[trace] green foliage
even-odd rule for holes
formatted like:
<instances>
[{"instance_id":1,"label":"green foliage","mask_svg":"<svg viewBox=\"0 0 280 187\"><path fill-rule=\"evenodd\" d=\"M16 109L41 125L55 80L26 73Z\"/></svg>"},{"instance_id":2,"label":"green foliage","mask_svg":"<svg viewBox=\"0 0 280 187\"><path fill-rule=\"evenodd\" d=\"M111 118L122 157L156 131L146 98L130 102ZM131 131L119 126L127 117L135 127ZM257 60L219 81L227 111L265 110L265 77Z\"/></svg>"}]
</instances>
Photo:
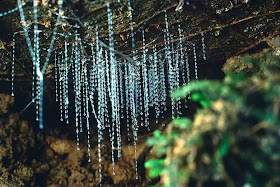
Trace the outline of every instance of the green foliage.
<instances>
[{"instance_id":1,"label":"green foliage","mask_svg":"<svg viewBox=\"0 0 280 187\"><path fill-rule=\"evenodd\" d=\"M192 82L178 89L171 94L172 99L181 99L191 95L192 100L199 103L203 108L198 110L193 121L184 117L178 118L173 120L170 128L165 132L155 131L154 136L148 139L148 144L156 147L156 154L161 159L156 159L148 160L144 166L150 170L150 178L161 176L161 184L167 186L187 186L190 180L200 182L218 181L226 185L274 186L280 185L280 183L277 177L280 170L280 146L277 142L280 140L278 130L280 110L280 58L266 53L266 59L253 58L249 57L244 58L244 62L255 71L235 73L227 73L223 81L218 81L204 80L196 82Z\"/></svg>"},{"instance_id":2,"label":"green foliage","mask_svg":"<svg viewBox=\"0 0 280 187\"><path fill-rule=\"evenodd\" d=\"M207 94L203 93L193 93L192 96L192 100L199 102L203 107L207 107L211 106L213 102L212 102Z\"/></svg>"},{"instance_id":3,"label":"green foliage","mask_svg":"<svg viewBox=\"0 0 280 187\"><path fill-rule=\"evenodd\" d=\"M229 136L227 135L226 135L220 145L218 149L218 151L221 157L227 156L226 155L228 152L230 144L229 140Z\"/></svg>"},{"instance_id":4,"label":"green foliage","mask_svg":"<svg viewBox=\"0 0 280 187\"><path fill-rule=\"evenodd\" d=\"M161 173L162 175L164 163L165 159L152 159L148 161L146 161L144 166L146 167L144 168L149 168L150 170L149 174L150 176L150 177L154 178L160 175Z\"/></svg>"},{"instance_id":5,"label":"green foliage","mask_svg":"<svg viewBox=\"0 0 280 187\"><path fill-rule=\"evenodd\" d=\"M167 136L162 135L160 131L156 130L155 132L154 130L154 137L149 138L147 142L147 144L153 146L153 145L157 145L157 149L156 152L158 156L160 156L166 152L168 144L169 143L168 140Z\"/></svg>"},{"instance_id":6,"label":"green foliage","mask_svg":"<svg viewBox=\"0 0 280 187\"><path fill-rule=\"evenodd\" d=\"M230 146L229 136L227 135L226 135L220 144L218 148L218 151L216 152L213 160L214 164L217 167L220 163L221 165L221 159L226 156L229 150Z\"/></svg>"},{"instance_id":7,"label":"green foliage","mask_svg":"<svg viewBox=\"0 0 280 187\"><path fill-rule=\"evenodd\" d=\"M243 82L244 78L245 78L243 74L237 74L239 75L232 74L230 74L226 77L225 82L212 81L208 80L204 80L196 82L191 82L191 83L180 88L174 91L170 96L174 99L185 98L190 92L193 100L198 102L204 107L209 107L215 100L223 98L226 99L232 100L237 102L240 103L242 102L242 97L233 89L240 87L242 87L247 82ZM238 82L234 80L242 80L241 83L236 83Z\"/></svg>"},{"instance_id":8,"label":"green foliage","mask_svg":"<svg viewBox=\"0 0 280 187\"><path fill-rule=\"evenodd\" d=\"M178 129L187 130L191 127L192 124L192 121L190 119L183 117L179 118L173 120L173 124L174 126L180 128Z\"/></svg>"}]
</instances>

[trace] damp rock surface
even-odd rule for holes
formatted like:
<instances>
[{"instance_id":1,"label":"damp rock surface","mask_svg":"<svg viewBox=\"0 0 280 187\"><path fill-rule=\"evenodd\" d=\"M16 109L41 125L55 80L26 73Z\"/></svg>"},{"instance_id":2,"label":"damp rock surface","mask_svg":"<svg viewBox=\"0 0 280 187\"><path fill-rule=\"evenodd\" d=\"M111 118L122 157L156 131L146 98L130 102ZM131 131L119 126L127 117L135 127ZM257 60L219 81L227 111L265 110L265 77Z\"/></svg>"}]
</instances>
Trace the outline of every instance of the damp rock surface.
<instances>
[{"instance_id":1,"label":"damp rock surface","mask_svg":"<svg viewBox=\"0 0 280 187\"><path fill-rule=\"evenodd\" d=\"M78 186L96 186L99 184L98 173L98 159L96 156L98 151L95 145L91 151L92 159L90 164L87 159L87 148L83 145L78 152L75 140L62 139L58 137L45 135L37 129L33 129L27 122L18 118L18 114L11 114L1 118L0 125L0 185L5 186ZM135 184L134 157L134 147L123 147L123 156L116 162L115 171L115 175L112 174L112 164L109 156L111 152L109 144L105 144L102 150L102 168L105 186L109 185L123 185L128 183ZM5 102L1 105L4 109L10 107L11 96L3 94L2 97L9 102ZM138 144L138 155L145 146L145 138Z\"/></svg>"}]
</instances>

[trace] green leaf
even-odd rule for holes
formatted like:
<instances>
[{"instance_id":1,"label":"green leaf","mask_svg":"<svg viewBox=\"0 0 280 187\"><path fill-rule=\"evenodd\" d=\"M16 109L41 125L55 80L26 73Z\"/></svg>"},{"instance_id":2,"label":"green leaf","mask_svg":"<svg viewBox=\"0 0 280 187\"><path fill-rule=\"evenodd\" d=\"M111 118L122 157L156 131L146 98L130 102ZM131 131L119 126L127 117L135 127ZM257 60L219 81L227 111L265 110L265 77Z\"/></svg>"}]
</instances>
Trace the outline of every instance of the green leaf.
<instances>
[{"instance_id":1,"label":"green leaf","mask_svg":"<svg viewBox=\"0 0 280 187\"><path fill-rule=\"evenodd\" d=\"M147 140L147 144L150 145L162 146L166 146L168 143L168 138L166 136L163 136L159 137L152 137Z\"/></svg>"},{"instance_id":2,"label":"green leaf","mask_svg":"<svg viewBox=\"0 0 280 187\"><path fill-rule=\"evenodd\" d=\"M157 167L162 166L164 165L165 159L149 159L151 160L146 161L144 167L145 165L145 168Z\"/></svg>"},{"instance_id":3,"label":"green leaf","mask_svg":"<svg viewBox=\"0 0 280 187\"><path fill-rule=\"evenodd\" d=\"M210 100L209 96L205 93L194 93L192 94L192 98L194 101L198 101L202 106L203 107L207 107L211 106L213 102Z\"/></svg>"},{"instance_id":4,"label":"green leaf","mask_svg":"<svg viewBox=\"0 0 280 187\"><path fill-rule=\"evenodd\" d=\"M158 139L156 138L151 138L153 137L149 138L147 141L147 144L150 146L157 145L158 141Z\"/></svg>"},{"instance_id":5,"label":"green leaf","mask_svg":"<svg viewBox=\"0 0 280 187\"><path fill-rule=\"evenodd\" d=\"M197 101L201 100L202 99L202 95L198 93L194 93L193 95L192 93L192 100Z\"/></svg>"},{"instance_id":6,"label":"green leaf","mask_svg":"<svg viewBox=\"0 0 280 187\"><path fill-rule=\"evenodd\" d=\"M222 157L226 156L226 155L228 152L230 145L229 141L229 137L228 135L226 136L225 137L221 143L218 149L220 156Z\"/></svg>"},{"instance_id":7,"label":"green leaf","mask_svg":"<svg viewBox=\"0 0 280 187\"><path fill-rule=\"evenodd\" d=\"M166 154L167 150L167 148L165 147L158 147L156 150L156 154L159 156Z\"/></svg>"},{"instance_id":8,"label":"green leaf","mask_svg":"<svg viewBox=\"0 0 280 187\"><path fill-rule=\"evenodd\" d=\"M161 132L159 130L155 130L154 133L155 138L156 137L160 137L161 136Z\"/></svg>"},{"instance_id":9,"label":"green leaf","mask_svg":"<svg viewBox=\"0 0 280 187\"><path fill-rule=\"evenodd\" d=\"M154 133L154 137L152 137L148 138L147 143L149 145L154 146L152 145L162 146L166 146L168 143L168 139L166 135L162 135L162 134L159 130L155 130Z\"/></svg>"},{"instance_id":10,"label":"green leaf","mask_svg":"<svg viewBox=\"0 0 280 187\"><path fill-rule=\"evenodd\" d=\"M179 118L173 120L173 125L179 128L184 129L189 129L191 127L192 123L192 121L190 119L183 117Z\"/></svg>"},{"instance_id":11,"label":"green leaf","mask_svg":"<svg viewBox=\"0 0 280 187\"><path fill-rule=\"evenodd\" d=\"M151 159L147 161L146 161L144 165L145 168L150 168L154 167L156 160L155 159Z\"/></svg>"},{"instance_id":12,"label":"green leaf","mask_svg":"<svg viewBox=\"0 0 280 187\"><path fill-rule=\"evenodd\" d=\"M202 106L203 107L209 107L214 103L212 101L208 100L201 100L200 103Z\"/></svg>"},{"instance_id":13,"label":"green leaf","mask_svg":"<svg viewBox=\"0 0 280 187\"><path fill-rule=\"evenodd\" d=\"M162 175L163 169L161 168L156 168L152 169L149 173L149 176L152 178L154 178L160 175L161 173Z\"/></svg>"},{"instance_id":14,"label":"green leaf","mask_svg":"<svg viewBox=\"0 0 280 187\"><path fill-rule=\"evenodd\" d=\"M172 91L171 97L174 99L184 98L190 93L196 91L204 91L208 92L210 89L215 90L218 86L219 88L220 83L215 81L206 80L202 80L200 81L190 82L189 84L181 87L173 92Z\"/></svg>"},{"instance_id":15,"label":"green leaf","mask_svg":"<svg viewBox=\"0 0 280 187\"><path fill-rule=\"evenodd\" d=\"M218 167L219 163L218 159L219 161L217 154L215 154L213 160L213 165L216 167Z\"/></svg>"}]
</instances>

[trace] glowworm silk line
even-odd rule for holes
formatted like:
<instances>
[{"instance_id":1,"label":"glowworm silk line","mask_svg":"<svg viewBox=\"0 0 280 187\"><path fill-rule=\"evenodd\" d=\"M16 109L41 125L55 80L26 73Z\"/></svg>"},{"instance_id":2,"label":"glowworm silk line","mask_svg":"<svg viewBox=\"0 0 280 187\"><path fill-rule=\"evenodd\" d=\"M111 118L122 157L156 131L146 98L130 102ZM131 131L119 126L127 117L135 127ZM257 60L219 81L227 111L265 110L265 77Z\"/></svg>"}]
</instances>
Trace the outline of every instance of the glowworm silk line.
<instances>
[{"instance_id":1,"label":"glowworm silk line","mask_svg":"<svg viewBox=\"0 0 280 187\"><path fill-rule=\"evenodd\" d=\"M0 17L5 16L9 14L13 13L19 10L19 7L17 7L13 9L2 13L0 13ZM22 7L26 5L26 2L25 2L21 5Z\"/></svg>"}]
</instances>

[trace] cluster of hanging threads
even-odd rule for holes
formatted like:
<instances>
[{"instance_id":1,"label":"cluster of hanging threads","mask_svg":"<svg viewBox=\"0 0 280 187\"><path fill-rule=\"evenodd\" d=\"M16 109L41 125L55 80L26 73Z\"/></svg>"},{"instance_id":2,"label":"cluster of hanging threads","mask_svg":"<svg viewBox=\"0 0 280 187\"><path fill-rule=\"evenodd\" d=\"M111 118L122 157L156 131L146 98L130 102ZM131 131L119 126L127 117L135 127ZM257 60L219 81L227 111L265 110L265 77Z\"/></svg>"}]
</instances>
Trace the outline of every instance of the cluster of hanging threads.
<instances>
[{"instance_id":1,"label":"cluster of hanging threads","mask_svg":"<svg viewBox=\"0 0 280 187\"><path fill-rule=\"evenodd\" d=\"M69 98L69 91L74 92L74 106L75 114L73 118L76 128L76 134L77 150L80 150L80 135L83 131L83 123L86 123L88 162L91 162L90 125L90 107L97 123L99 175L100 185L102 181L102 161L101 152L103 144L103 135L105 130L109 131L111 147L112 173L115 174L115 156L121 157L122 136L122 124L126 122L127 140L130 144L131 133L133 138L135 167L135 176L138 180L137 157L137 145L139 124L149 130L153 119L157 125L163 122L163 118L169 114L165 113L170 109L172 118L181 116L183 108L181 100L172 100L167 96L181 85L189 84L191 78L190 61L185 46L188 46L193 53L194 71L194 79L198 81L198 60L195 42L183 41L183 31L178 20L178 39L174 39L175 35L170 34L167 11L163 11L165 23L163 45L156 45L154 40L151 48L146 43L144 25L142 29L142 39L141 43L142 49L141 53L136 53L136 45L131 2L128 0L128 5L131 36L132 58L135 63L131 63L131 59L125 59L117 60L116 56L120 55L114 50L114 35L112 11L109 3L107 3L107 12L109 36L109 49L105 48L99 37L98 26L96 26L95 42L83 41L77 29L75 33L57 33L60 17L71 18L62 15L63 1L60 0L56 23L44 63L42 69L40 65L40 38L39 34L44 31L38 30L38 0L34 0L34 41L32 46L23 11L23 4L18 0L18 4L24 33L33 63L33 87L32 96L35 100L37 118L40 128L43 128L43 77L49 62L53 50L54 52L54 71L56 100L59 104L60 114L60 120L68 124L71 119L69 112L70 105ZM16 37L17 32L13 34L12 86L12 95L14 95L14 73ZM206 60L204 32L202 30L201 39L202 59ZM64 41L63 47L53 48L57 36ZM91 54L87 57L84 48L90 47ZM68 26L74 29L78 28L77 24ZM185 101L185 108L187 108L187 101Z\"/></svg>"},{"instance_id":2,"label":"cluster of hanging threads","mask_svg":"<svg viewBox=\"0 0 280 187\"><path fill-rule=\"evenodd\" d=\"M45 61L44 65L42 69L40 67L40 58L39 47L40 49L39 39L38 20L38 0L34 0L33 2L34 24L34 46L32 47L31 39L30 38L23 9L24 4L19 0L18 1L18 9L20 13L20 16L24 33L28 47L30 55L31 55L33 64L33 70L34 76L36 73L36 78L32 78L34 79L33 81L37 83L33 85L35 88L33 97L33 101L35 100L37 110L36 111L37 116L36 118L39 122L39 126L42 130L43 126L43 84L44 80L43 77L50 60L51 54L53 50L53 46L56 38L58 24L59 24L60 20L61 12L62 14L63 1L59 1L59 12L57 18L55 27L51 41Z\"/></svg>"}]
</instances>

